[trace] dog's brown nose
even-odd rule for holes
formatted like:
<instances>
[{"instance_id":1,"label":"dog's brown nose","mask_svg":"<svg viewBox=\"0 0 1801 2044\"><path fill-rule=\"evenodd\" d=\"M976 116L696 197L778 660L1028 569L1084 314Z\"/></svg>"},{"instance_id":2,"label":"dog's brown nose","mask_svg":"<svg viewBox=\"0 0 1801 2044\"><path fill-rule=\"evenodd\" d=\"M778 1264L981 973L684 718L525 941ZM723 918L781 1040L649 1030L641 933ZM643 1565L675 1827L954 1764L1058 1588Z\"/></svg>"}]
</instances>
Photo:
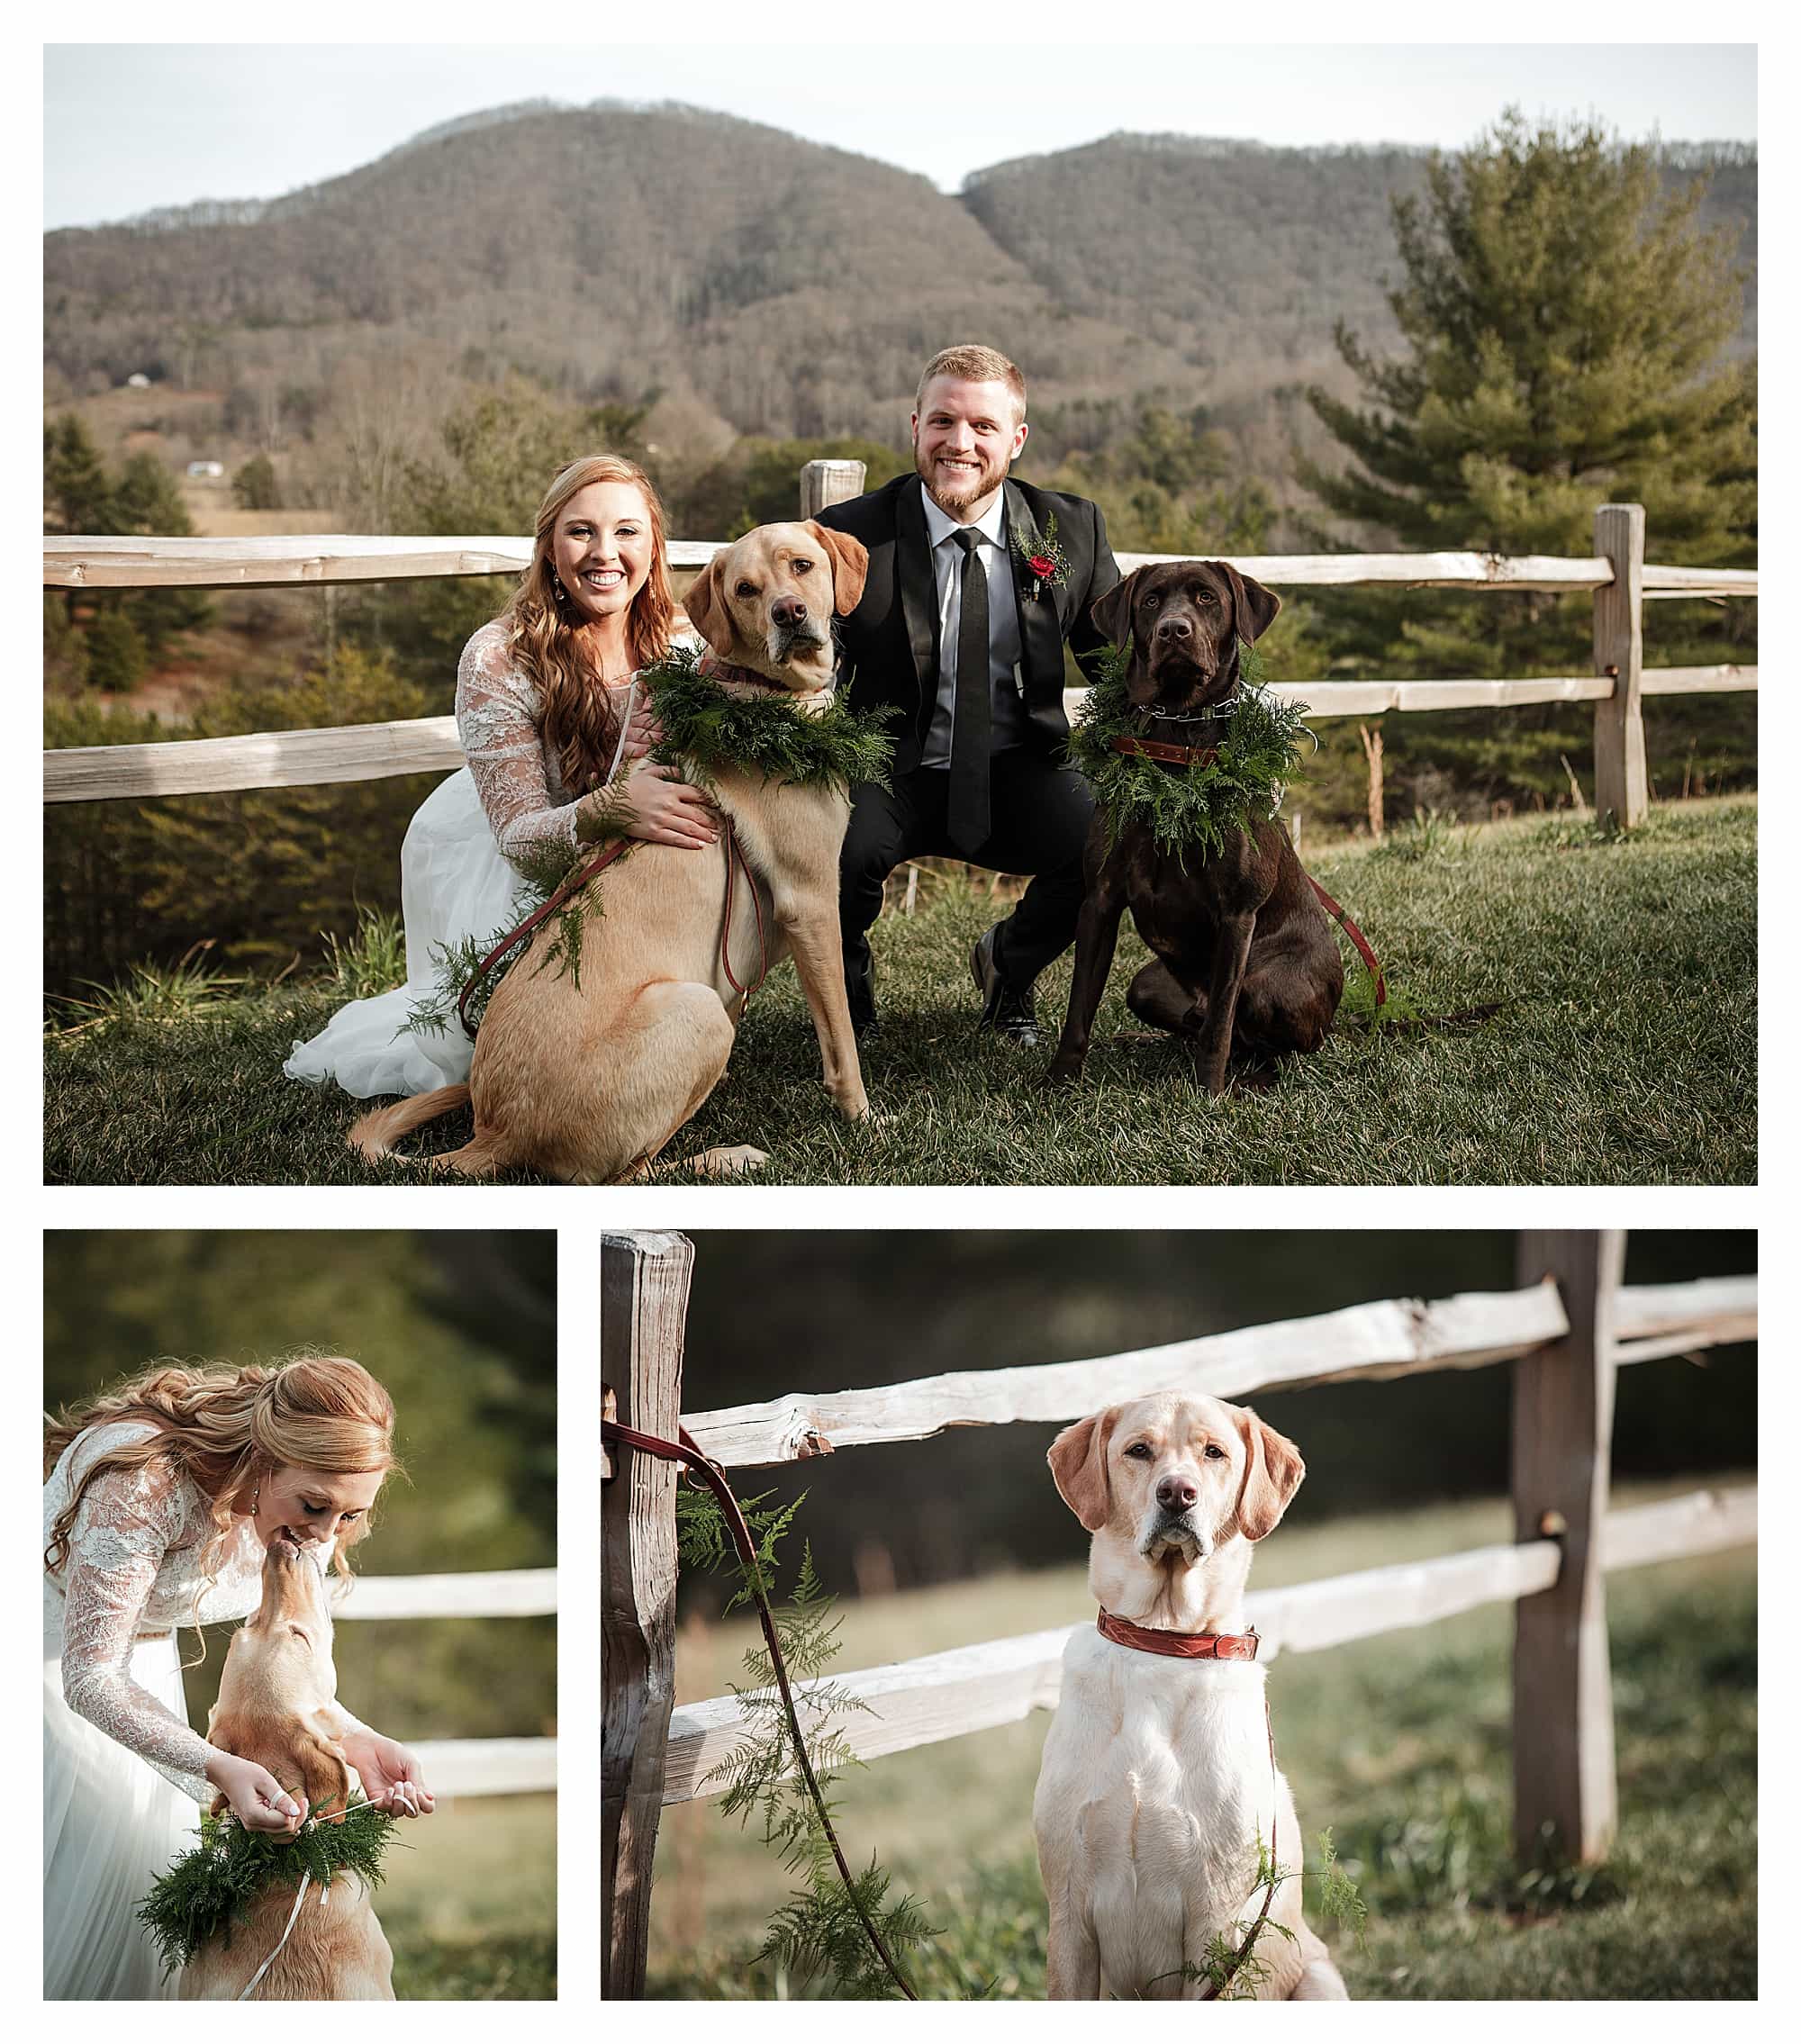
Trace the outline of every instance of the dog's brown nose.
<instances>
[{"instance_id":1,"label":"dog's brown nose","mask_svg":"<svg viewBox=\"0 0 1801 2044\"><path fill-rule=\"evenodd\" d=\"M774 601L771 608L772 620L778 627L785 629L796 628L806 621L808 613L805 603L796 596L783 595Z\"/></svg>"},{"instance_id":2,"label":"dog's brown nose","mask_svg":"<svg viewBox=\"0 0 1801 2044\"><path fill-rule=\"evenodd\" d=\"M1155 636L1159 638L1185 640L1192 637L1192 627L1187 619L1178 614L1167 615L1157 623Z\"/></svg>"},{"instance_id":3,"label":"dog's brown nose","mask_svg":"<svg viewBox=\"0 0 1801 2044\"><path fill-rule=\"evenodd\" d=\"M1158 1483L1155 1495L1158 1502L1168 1510L1184 1512L1191 1508L1197 1500L1198 1491L1193 1484L1181 1477L1166 1477Z\"/></svg>"}]
</instances>

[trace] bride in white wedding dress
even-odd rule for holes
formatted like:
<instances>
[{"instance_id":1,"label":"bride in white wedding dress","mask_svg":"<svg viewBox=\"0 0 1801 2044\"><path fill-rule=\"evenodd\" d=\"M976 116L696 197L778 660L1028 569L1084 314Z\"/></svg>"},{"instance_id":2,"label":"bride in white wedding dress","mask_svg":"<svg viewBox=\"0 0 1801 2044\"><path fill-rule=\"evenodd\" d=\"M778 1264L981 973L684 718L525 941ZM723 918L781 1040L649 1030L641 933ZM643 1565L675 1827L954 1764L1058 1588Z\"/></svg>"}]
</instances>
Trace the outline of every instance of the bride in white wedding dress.
<instances>
[{"instance_id":1,"label":"bride in white wedding dress","mask_svg":"<svg viewBox=\"0 0 1801 2044\"><path fill-rule=\"evenodd\" d=\"M285 1074L316 1085L331 1079L354 1098L416 1094L467 1079L474 1045L454 1016L442 1031L408 1027L411 1010L444 1006L439 954L469 937L486 941L521 920L522 867L541 866L547 853L572 859L579 844L618 834L692 848L715 842L715 822L701 796L667 767L651 767L611 790L606 785L620 764L642 755L659 736L647 711L626 712L635 674L666 656L676 609L668 577L662 509L646 473L623 458L602 454L574 461L555 478L538 510L532 561L504 612L472 635L459 663L455 713L467 764L439 785L413 818L402 848L402 901L408 970L405 986L341 1008L317 1037L294 1046Z\"/></svg>"},{"instance_id":2,"label":"bride in white wedding dress","mask_svg":"<svg viewBox=\"0 0 1801 2044\"><path fill-rule=\"evenodd\" d=\"M252 1830L294 1830L303 1812L267 1768L213 1747L188 1724L175 1628L245 1617L258 1607L267 1544L284 1533L348 1575L345 1553L361 1537L393 1457L393 1404L373 1376L348 1359L299 1358L273 1367L158 1367L46 1424L43 1502L44 1999L164 2000L176 1993L133 1913L156 1878L195 1842L199 1804L225 1804ZM412 1753L340 1710L339 1736L368 1799L402 1815L428 1814L434 1805Z\"/></svg>"}]
</instances>

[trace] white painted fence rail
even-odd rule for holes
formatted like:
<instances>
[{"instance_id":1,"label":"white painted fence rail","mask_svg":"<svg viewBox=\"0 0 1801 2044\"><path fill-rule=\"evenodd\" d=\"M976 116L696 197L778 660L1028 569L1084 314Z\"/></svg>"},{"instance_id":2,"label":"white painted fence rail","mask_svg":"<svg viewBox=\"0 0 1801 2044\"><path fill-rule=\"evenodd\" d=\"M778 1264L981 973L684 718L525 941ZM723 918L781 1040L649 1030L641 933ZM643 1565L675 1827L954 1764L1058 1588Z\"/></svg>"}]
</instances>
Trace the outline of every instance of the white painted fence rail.
<instances>
[{"instance_id":1,"label":"white painted fence rail","mask_svg":"<svg viewBox=\"0 0 1801 2044\"><path fill-rule=\"evenodd\" d=\"M495 1738L415 1741L412 1746L423 1777L436 1796L473 1796L549 1791L557 1787L557 1740L550 1738Z\"/></svg>"},{"instance_id":2,"label":"white painted fence rail","mask_svg":"<svg viewBox=\"0 0 1801 2044\"><path fill-rule=\"evenodd\" d=\"M450 1617L487 1619L554 1614L557 1609L557 1572L555 1568L402 1576L357 1576L348 1592L333 1605L333 1620L406 1620ZM553 1737L521 1737L413 1741L424 1777L438 1796L473 1796L554 1790L557 1783L557 1742Z\"/></svg>"},{"instance_id":3,"label":"white painted fence rail","mask_svg":"<svg viewBox=\"0 0 1801 2044\"><path fill-rule=\"evenodd\" d=\"M557 1569L546 1569L385 1577L357 1575L350 1589L333 1608L333 1619L408 1619L446 1617L485 1618L554 1614L557 1610Z\"/></svg>"},{"instance_id":4,"label":"white painted fence rail","mask_svg":"<svg viewBox=\"0 0 1801 2044\"><path fill-rule=\"evenodd\" d=\"M521 573L531 556L530 536L387 536L307 534L227 538L57 535L43 538L43 586L63 588L228 587L325 583ZM1580 592L1612 582L1613 564L1605 557L1506 556L1467 550L1422 554L1351 554L1225 556L1243 573L1281 586L1388 585ZM1646 597L1755 596L1759 571L1646 565L1643 587ZM679 570L702 567L726 542L672 540L667 545L670 564ZM1122 571L1184 556L1121 552L1116 557Z\"/></svg>"},{"instance_id":5,"label":"white painted fence rail","mask_svg":"<svg viewBox=\"0 0 1801 2044\"><path fill-rule=\"evenodd\" d=\"M684 1415L683 1423L705 1455L727 1467L765 1466L869 1443L926 1439L950 1427L1026 1421L1064 1422L1154 1390L1174 1388L1226 1398L1303 1385L1398 1377L1423 1370L1475 1368L1524 1355L1561 1338L1570 1328L1556 1287L1548 1283L1500 1292L1459 1295L1435 1302L1395 1298L1097 1359L949 1374L898 1384L823 1394L791 1394L774 1400ZM1757 1279L1752 1276L1660 1287L1619 1289L1618 1332L1643 1339L1618 1343L1615 1361L1624 1363L1757 1336Z\"/></svg>"},{"instance_id":6,"label":"white painted fence rail","mask_svg":"<svg viewBox=\"0 0 1801 2044\"><path fill-rule=\"evenodd\" d=\"M1560 1542L1549 1540L1495 1546L1248 1594L1247 1610L1264 1643L1260 1657L1266 1664L1282 1651L1308 1652L1430 1623L1496 1602L1510 1602L1548 1589L1560 1575ZM844 1710L833 1723L855 1755L865 1760L1020 1720L1035 1709L1054 1708L1060 1690L1063 1652L1071 1635L1093 1624L1091 1616L1072 1624L823 1679L870 1707ZM1704 1492L1609 1513L1602 1525L1601 1564L1609 1570L1755 1542L1757 1488L1751 1486ZM718 1795L725 1785L708 1780L754 1722L743 1701L734 1696L674 1708L669 1723L664 1804ZM810 1683L800 1683L794 1692L804 1712Z\"/></svg>"}]
</instances>

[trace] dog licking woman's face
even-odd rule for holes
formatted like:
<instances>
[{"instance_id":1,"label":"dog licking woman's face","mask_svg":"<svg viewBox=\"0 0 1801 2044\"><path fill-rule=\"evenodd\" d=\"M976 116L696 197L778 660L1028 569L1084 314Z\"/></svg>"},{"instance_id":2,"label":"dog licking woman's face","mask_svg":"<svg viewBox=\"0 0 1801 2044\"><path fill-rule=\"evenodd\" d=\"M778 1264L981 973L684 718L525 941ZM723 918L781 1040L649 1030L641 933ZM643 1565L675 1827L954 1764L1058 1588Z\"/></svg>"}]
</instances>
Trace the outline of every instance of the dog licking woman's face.
<instances>
[{"instance_id":1,"label":"dog licking woman's face","mask_svg":"<svg viewBox=\"0 0 1801 2044\"><path fill-rule=\"evenodd\" d=\"M279 1533L268 1544L262 1572L262 1598L258 1609L233 1635L209 1724L208 1741L222 1750L258 1762L304 1805L341 1805L349 1790L349 1776L335 1726L336 1671L332 1654L333 1631L326 1589L323 1546Z\"/></svg>"},{"instance_id":2,"label":"dog licking woman's face","mask_svg":"<svg viewBox=\"0 0 1801 2044\"><path fill-rule=\"evenodd\" d=\"M334 1540L352 1540L357 1535L380 1491L385 1472L333 1473L295 1465L282 1465L258 1478L252 1491L252 1515L258 1542L265 1548L283 1535L301 1548L329 1546Z\"/></svg>"}]
</instances>

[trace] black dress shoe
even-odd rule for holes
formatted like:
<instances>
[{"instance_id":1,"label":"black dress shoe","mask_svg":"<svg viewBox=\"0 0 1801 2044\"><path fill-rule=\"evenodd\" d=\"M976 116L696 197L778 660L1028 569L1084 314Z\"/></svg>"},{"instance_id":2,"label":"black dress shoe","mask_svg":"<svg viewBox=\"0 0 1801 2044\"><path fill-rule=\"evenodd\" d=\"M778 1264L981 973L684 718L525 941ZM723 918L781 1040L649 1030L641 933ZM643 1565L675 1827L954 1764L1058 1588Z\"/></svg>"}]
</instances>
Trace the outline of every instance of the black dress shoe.
<instances>
[{"instance_id":1,"label":"black dress shoe","mask_svg":"<svg viewBox=\"0 0 1801 2044\"><path fill-rule=\"evenodd\" d=\"M853 1019L854 1036L860 1047L878 1042L882 1036L882 1026L878 1017L873 1013Z\"/></svg>"},{"instance_id":2,"label":"black dress shoe","mask_svg":"<svg viewBox=\"0 0 1801 2044\"><path fill-rule=\"evenodd\" d=\"M1038 1042L1034 1005L1030 990L1016 990L1006 983L994 959L999 926L994 926L979 938L971 954L971 969L975 986L984 1003L980 1026L991 1028L1018 1048L1035 1047Z\"/></svg>"}]
</instances>

